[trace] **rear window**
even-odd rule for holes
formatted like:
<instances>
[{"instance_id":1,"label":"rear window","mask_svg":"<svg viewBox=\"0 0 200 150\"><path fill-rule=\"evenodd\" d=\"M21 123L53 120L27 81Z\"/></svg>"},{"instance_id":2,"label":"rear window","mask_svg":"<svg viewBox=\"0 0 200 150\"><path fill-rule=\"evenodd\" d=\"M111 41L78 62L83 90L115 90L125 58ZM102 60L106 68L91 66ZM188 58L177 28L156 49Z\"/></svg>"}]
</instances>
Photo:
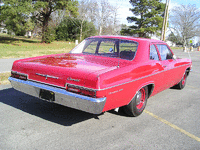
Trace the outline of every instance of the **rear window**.
<instances>
[{"instance_id":1,"label":"rear window","mask_svg":"<svg viewBox=\"0 0 200 150\"><path fill-rule=\"evenodd\" d=\"M108 57L114 57L128 60L132 60L135 56L137 50L138 44L137 42L133 41L116 39L106 38L89 38L85 40L72 50L71 53L80 53L94 55L98 55Z\"/></svg>"}]
</instances>

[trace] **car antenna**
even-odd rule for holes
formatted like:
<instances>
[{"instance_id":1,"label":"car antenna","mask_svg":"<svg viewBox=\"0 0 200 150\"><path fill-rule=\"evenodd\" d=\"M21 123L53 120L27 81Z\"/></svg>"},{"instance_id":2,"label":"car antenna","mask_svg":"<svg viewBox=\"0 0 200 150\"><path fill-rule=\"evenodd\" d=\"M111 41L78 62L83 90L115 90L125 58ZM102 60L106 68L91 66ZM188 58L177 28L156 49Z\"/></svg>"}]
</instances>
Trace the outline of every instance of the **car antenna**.
<instances>
[{"instance_id":1,"label":"car antenna","mask_svg":"<svg viewBox=\"0 0 200 150\"><path fill-rule=\"evenodd\" d=\"M118 52L119 54L117 55L119 55L117 68L119 68L119 64L120 52ZM120 50L119 49L119 51L120 51Z\"/></svg>"},{"instance_id":2,"label":"car antenna","mask_svg":"<svg viewBox=\"0 0 200 150\"><path fill-rule=\"evenodd\" d=\"M119 68L119 59L118 62L117 68Z\"/></svg>"}]
</instances>

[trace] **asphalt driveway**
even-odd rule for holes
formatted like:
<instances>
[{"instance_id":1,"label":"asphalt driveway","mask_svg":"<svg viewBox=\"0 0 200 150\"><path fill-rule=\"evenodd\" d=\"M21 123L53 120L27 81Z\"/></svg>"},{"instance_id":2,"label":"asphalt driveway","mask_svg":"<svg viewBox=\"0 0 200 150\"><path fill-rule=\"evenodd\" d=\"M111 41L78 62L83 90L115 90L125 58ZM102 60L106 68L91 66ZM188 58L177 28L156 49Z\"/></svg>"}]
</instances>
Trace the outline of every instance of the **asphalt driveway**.
<instances>
[{"instance_id":1,"label":"asphalt driveway","mask_svg":"<svg viewBox=\"0 0 200 150\"><path fill-rule=\"evenodd\" d=\"M20 59L18 58L10 58L8 59L0 59L0 73L7 72L11 70L13 62L16 60Z\"/></svg>"},{"instance_id":2,"label":"asphalt driveway","mask_svg":"<svg viewBox=\"0 0 200 150\"><path fill-rule=\"evenodd\" d=\"M128 117L122 112L118 113L112 110L100 115L94 115L66 107L60 105L49 103L14 90L10 85L6 85L0 86L0 149L15 149L19 150L34 149L45 149L54 150L58 149L81 150L92 150L96 149L109 150L122 150L126 149L137 150L178 150L182 149L189 150L200 150L200 91L200 52L195 51L190 54L193 61L193 70L187 80L187 84L183 90L169 89L162 92L148 99L147 106L143 114L138 117ZM188 53L176 50L175 54L180 57L189 57Z\"/></svg>"}]
</instances>

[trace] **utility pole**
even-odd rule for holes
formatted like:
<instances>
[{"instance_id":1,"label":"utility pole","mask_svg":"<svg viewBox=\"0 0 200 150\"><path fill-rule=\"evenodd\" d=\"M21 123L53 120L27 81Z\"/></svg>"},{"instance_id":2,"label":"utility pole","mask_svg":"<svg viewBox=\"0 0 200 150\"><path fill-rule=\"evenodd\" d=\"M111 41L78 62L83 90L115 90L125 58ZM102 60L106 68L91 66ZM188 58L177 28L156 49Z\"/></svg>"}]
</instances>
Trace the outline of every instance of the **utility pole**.
<instances>
[{"instance_id":1,"label":"utility pole","mask_svg":"<svg viewBox=\"0 0 200 150\"><path fill-rule=\"evenodd\" d=\"M168 19L169 13L169 4L170 0L166 0L166 4L164 16L163 20L163 24L161 34L161 40L164 41L165 41L165 36L167 28Z\"/></svg>"}]
</instances>

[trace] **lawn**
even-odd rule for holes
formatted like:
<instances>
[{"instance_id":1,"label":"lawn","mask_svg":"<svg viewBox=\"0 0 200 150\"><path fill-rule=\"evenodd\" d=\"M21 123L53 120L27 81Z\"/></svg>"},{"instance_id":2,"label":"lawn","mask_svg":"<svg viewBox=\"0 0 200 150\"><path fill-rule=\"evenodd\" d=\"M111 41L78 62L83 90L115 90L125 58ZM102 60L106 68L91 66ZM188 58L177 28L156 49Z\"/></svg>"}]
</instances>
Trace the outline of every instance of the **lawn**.
<instances>
[{"instance_id":1,"label":"lawn","mask_svg":"<svg viewBox=\"0 0 200 150\"><path fill-rule=\"evenodd\" d=\"M75 43L63 41L55 41L49 44L44 43L40 43L40 39L32 39L21 37L14 37L4 34L0 34L0 59L3 58L23 58L37 56L45 55L50 54L62 53L66 53L73 49L75 45Z\"/></svg>"},{"instance_id":2,"label":"lawn","mask_svg":"<svg viewBox=\"0 0 200 150\"><path fill-rule=\"evenodd\" d=\"M45 55L50 54L62 53L66 53L73 49L75 47L75 43L63 41L55 41L49 44L44 43L40 43L41 39L35 39L37 38L32 39L23 37L16 37L10 36L6 34L1 34L0 32L0 59L13 58L23 58L37 56ZM10 72L6 73L0 73L0 85L5 84L9 84L8 77L10 76Z\"/></svg>"},{"instance_id":3,"label":"lawn","mask_svg":"<svg viewBox=\"0 0 200 150\"><path fill-rule=\"evenodd\" d=\"M8 81L9 76L10 78L11 73L9 72L5 73L0 73L0 85L3 85L11 83Z\"/></svg>"}]
</instances>

